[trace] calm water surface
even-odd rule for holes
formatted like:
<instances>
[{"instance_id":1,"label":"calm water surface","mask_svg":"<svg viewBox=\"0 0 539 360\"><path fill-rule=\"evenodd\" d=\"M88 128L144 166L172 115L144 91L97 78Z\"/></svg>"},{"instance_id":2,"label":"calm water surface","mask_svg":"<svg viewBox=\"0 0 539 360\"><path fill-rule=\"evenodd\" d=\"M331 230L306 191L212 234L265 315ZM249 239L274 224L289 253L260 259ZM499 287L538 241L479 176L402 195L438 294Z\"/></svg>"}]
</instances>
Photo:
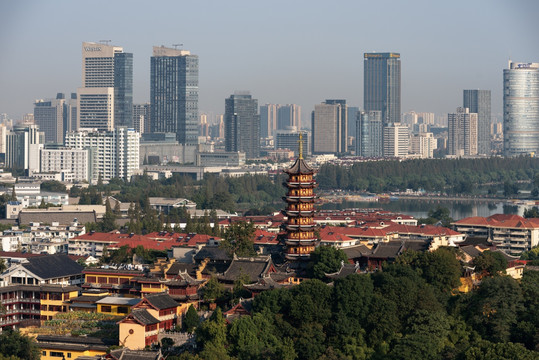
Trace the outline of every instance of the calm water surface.
<instances>
[{"instance_id":1,"label":"calm water surface","mask_svg":"<svg viewBox=\"0 0 539 360\"><path fill-rule=\"evenodd\" d=\"M434 209L439 206L445 207L449 209L451 213L451 217L456 220L473 216L478 216L487 217L494 214L517 214L522 216L525 209L531 206L509 204L502 202L489 202L473 200L461 200L463 201L444 200L398 199L387 203L373 202L356 202L344 201L341 203L326 203L321 206L322 209L370 208L379 208L390 211L410 215L419 218L424 218L428 216L429 210Z\"/></svg>"}]
</instances>

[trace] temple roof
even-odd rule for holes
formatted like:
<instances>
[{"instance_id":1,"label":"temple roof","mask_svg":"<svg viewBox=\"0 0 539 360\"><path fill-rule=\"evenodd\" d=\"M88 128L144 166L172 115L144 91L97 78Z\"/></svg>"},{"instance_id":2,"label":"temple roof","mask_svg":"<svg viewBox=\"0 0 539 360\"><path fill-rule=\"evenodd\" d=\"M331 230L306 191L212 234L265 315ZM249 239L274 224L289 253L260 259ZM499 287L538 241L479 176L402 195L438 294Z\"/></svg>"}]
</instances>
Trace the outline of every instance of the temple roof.
<instances>
[{"instance_id":1,"label":"temple roof","mask_svg":"<svg viewBox=\"0 0 539 360\"><path fill-rule=\"evenodd\" d=\"M312 174L316 171L308 165L303 158L297 158L295 162L290 168L283 170L285 173L292 174Z\"/></svg>"}]
</instances>

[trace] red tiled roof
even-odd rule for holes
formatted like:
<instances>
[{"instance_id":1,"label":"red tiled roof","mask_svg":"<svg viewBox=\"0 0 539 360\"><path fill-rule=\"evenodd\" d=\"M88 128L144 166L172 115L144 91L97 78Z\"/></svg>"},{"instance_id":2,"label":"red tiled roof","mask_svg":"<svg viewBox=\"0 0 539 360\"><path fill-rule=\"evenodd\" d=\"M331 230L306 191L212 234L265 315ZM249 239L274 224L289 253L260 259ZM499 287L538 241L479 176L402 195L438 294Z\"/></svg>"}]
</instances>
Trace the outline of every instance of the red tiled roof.
<instances>
[{"instance_id":1,"label":"red tiled roof","mask_svg":"<svg viewBox=\"0 0 539 360\"><path fill-rule=\"evenodd\" d=\"M279 243L277 234L260 229L256 229L255 232L254 238L253 240L255 244L277 244Z\"/></svg>"},{"instance_id":2,"label":"red tiled roof","mask_svg":"<svg viewBox=\"0 0 539 360\"><path fill-rule=\"evenodd\" d=\"M539 218L529 218L527 219L518 215L502 214L497 214L486 217L471 217L465 218L455 222L454 224L459 225L484 226L504 228L539 228Z\"/></svg>"}]
</instances>

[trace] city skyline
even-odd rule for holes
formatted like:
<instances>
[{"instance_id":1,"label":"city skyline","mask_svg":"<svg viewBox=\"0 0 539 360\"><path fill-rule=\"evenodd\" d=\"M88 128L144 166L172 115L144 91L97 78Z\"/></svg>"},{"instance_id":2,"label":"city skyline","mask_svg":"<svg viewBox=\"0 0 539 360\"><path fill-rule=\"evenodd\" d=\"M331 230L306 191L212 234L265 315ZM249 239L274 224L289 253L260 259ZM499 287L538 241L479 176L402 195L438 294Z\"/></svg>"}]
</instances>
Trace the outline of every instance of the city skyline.
<instances>
[{"instance_id":1,"label":"city skyline","mask_svg":"<svg viewBox=\"0 0 539 360\"><path fill-rule=\"evenodd\" d=\"M445 114L460 105L464 88L492 90L492 114L502 121L502 72L509 58L518 62L538 62L539 54L534 37L539 26L532 19L539 9L539 4L531 1L501 2L480 1L469 4L462 1L441 4L419 1L403 3L388 0L384 6L369 3L343 2L346 12L331 12L332 4L320 2L296 2L291 4L280 1L267 5L242 1L225 4L217 2L199 4L163 3L170 10L153 20L152 9L139 2L119 2L106 5L107 11L94 14L91 29L79 25L82 4L59 1L53 7L37 1L1 3L0 13L4 15L0 40L3 51L0 66L0 113L7 113L16 120L32 110L35 99L48 98L59 92L73 93L80 85L80 44L84 41L112 40L111 44L123 47L134 59L134 103L149 102L151 46L180 44L200 57L200 113L224 113L223 99L236 90L249 90L257 95L260 103L293 103L302 106L304 122L315 105L327 98L346 99L349 105L363 107L363 52L397 52L401 54L402 68L402 113L412 110ZM189 14L180 21L172 21L178 12ZM464 21L462 14L464 8L474 21ZM128 11L130 16L123 19L116 16L121 11ZM97 0L94 5L98 8L106 3ZM463 44L462 39L470 39L470 45ZM463 19L456 22L443 19ZM465 52L454 52L456 47Z\"/></svg>"}]
</instances>

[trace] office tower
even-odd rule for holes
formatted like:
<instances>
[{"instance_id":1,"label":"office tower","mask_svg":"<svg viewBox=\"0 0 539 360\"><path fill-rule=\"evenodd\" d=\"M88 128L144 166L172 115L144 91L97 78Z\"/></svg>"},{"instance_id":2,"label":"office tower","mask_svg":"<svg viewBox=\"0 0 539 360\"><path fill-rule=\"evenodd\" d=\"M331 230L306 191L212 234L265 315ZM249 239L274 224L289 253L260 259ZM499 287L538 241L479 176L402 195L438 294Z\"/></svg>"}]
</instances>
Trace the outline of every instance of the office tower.
<instances>
[{"instance_id":1,"label":"office tower","mask_svg":"<svg viewBox=\"0 0 539 360\"><path fill-rule=\"evenodd\" d=\"M145 103L143 104L133 104L133 127L137 132L141 133L150 133L150 103Z\"/></svg>"},{"instance_id":2,"label":"office tower","mask_svg":"<svg viewBox=\"0 0 539 360\"><path fill-rule=\"evenodd\" d=\"M384 157L405 157L408 155L409 141L409 130L407 126L399 123L391 123L384 126L383 131L383 153Z\"/></svg>"},{"instance_id":3,"label":"office tower","mask_svg":"<svg viewBox=\"0 0 539 360\"><path fill-rule=\"evenodd\" d=\"M504 70L503 74L504 78L504 156L531 155L537 155L539 152L539 63L515 63L509 60L509 68Z\"/></svg>"},{"instance_id":4,"label":"office tower","mask_svg":"<svg viewBox=\"0 0 539 360\"><path fill-rule=\"evenodd\" d=\"M260 134L261 138L273 137L277 128L277 111L278 105L274 104L266 104L261 106L260 107Z\"/></svg>"},{"instance_id":5,"label":"office tower","mask_svg":"<svg viewBox=\"0 0 539 360\"><path fill-rule=\"evenodd\" d=\"M294 151L294 156L299 156L299 149L300 131L295 127L291 126L286 130L277 130L275 137L275 149L288 149ZM310 136L309 132L305 131L301 131L303 144L303 155L310 155L311 153Z\"/></svg>"},{"instance_id":6,"label":"office tower","mask_svg":"<svg viewBox=\"0 0 539 360\"><path fill-rule=\"evenodd\" d=\"M406 124L407 125L411 128L413 128L413 124L414 125L418 123L418 114L414 111L409 111L411 112L404 113L402 117L402 123Z\"/></svg>"},{"instance_id":7,"label":"office tower","mask_svg":"<svg viewBox=\"0 0 539 360\"><path fill-rule=\"evenodd\" d=\"M277 130L285 130L290 127L296 127L297 129L301 129L301 106L294 104L288 104L284 105L277 105Z\"/></svg>"},{"instance_id":8,"label":"office tower","mask_svg":"<svg viewBox=\"0 0 539 360\"><path fill-rule=\"evenodd\" d=\"M83 42L82 47L82 87L78 89L77 100L78 128L95 128L102 130L110 131L116 126L125 126L132 127L133 69L133 54L124 52L122 47L108 45L99 43Z\"/></svg>"},{"instance_id":9,"label":"office tower","mask_svg":"<svg viewBox=\"0 0 539 360\"><path fill-rule=\"evenodd\" d=\"M359 111L356 115L356 145L355 152L357 156L368 157L383 157L383 148L382 144L383 138L383 131L381 111L371 111L367 112L363 111Z\"/></svg>"},{"instance_id":10,"label":"office tower","mask_svg":"<svg viewBox=\"0 0 539 360\"><path fill-rule=\"evenodd\" d=\"M37 100L34 104L34 118L35 124L39 126L39 128L45 135L45 143L62 143L64 138L65 130L69 125L68 123L71 118L64 94L58 93L55 99L41 100Z\"/></svg>"},{"instance_id":11,"label":"office tower","mask_svg":"<svg viewBox=\"0 0 539 360\"><path fill-rule=\"evenodd\" d=\"M347 112L347 120L348 118L347 129L348 135L349 137L353 137L357 144L356 133L356 129L357 115L359 111L359 107L348 107Z\"/></svg>"},{"instance_id":12,"label":"office tower","mask_svg":"<svg viewBox=\"0 0 539 360\"><path fill-rule=\"evenodd\" d=\"M477 141L478 114L474 113L470 113L468 108L458 107L456 113L448 113L448 155L453 156L473 156L478 154Z\"/></svg>"},{"instance_id":13,"label":"office tower","mask_svg":"<svg viewBox=\"0 0 539 360\"><path fill-rule=\"evenodd\" d=\"M62 140L63 141L66 132L73 131L77 130L78 122L78 115L77 104L78 102L77 97L77 93L71 93L70 98L66 100L66 114L67 120L66 125L64 128L64 132Z\"/></svg>"},{"instance_id":14,"label":"office tower","mask_svg":"<svg viewBox=\"0 0 539 360\"><path fill-rule=\"evenodd\" d=\"M420 155L421 158L433 158L434 151L437 147L437 141L434 137L432 133L423 132L415 135L411 137L411 153L414 154Z\"/></svg>"},{"instance_id":15,"label":"office tower","mask_svg":"<svg viewBox=\"0 0 539 360\"><path fill-rule=\"evenodd\" d=\"M418 119L418 123L430 125L434 125L434 113L426 112L419 112L421 113L417 113Z\"/></svg>"},{"instance_id":16,"label":"office tower","mask_svg":"<svg viewBox=\"0 0 539 360\"><path fill-rule=\"evenodd\" d=\"M91 181L95 184L100 174L103 180L109 180L113 178L120 178L129 181L139 167L139 134L132 129L125 127L118 127L108 132L96 131L89 129L66 133L65 142L65 148L84 149L91 149Z\"/></svg>"},{"instance_id":17,"label":"office tower","mask_svg":"<svg viewBox=\"0 0 539 360\"><path fill-rule=\"evenodd\" d=\"M16 126L6 134L6 154L5 159L6 167L11 168L15 168L28 170L29 174L35 172L39 172L40 164L40 151L43 147L45 135L39 131L39 127L37 125L32 124L28 125L24 125Z\"/></svg>"},{"instance_id":18,"label":"office tower","mask_svg":"<svg viewBox=\"0 0 539 360\"><path fill-rule=\"evenodd\" d=\"M5 124L1 123L0 124L0 152L1 154L5 154L6 152L6 138L8 130L7 126Z\"/></svg>"},{"instance_id":19,"label":"office tower","mask_svg":"<svg viewBox=\"0 0 539 360\"><path fill-rule=\"evenodd\" d=\"M364 53L364 107L365 111L377 110L382 112L382 120L384 124L400 122L401 112L401 69L400 54L396 53Z\"/></svg>"},{"instance_id":20,"label":"office tower","mask_svg":"<svg viewBox=\"0 0 539 360\"><path fill-rule=\"evenodd\" d=\"M225 100L225 112L224 116L225 134L225 150L235 152L240 151L246 153L246 160L260 157L260 116L258 113L258 100L252 98L249 92L236 92Z\"/></svg>"},{"instance_id":21,"label":"office tower","mask_svg":"<svg viewBox=\"0 0 539 360\"><path fill-rule=\"evenodd\" d=\"M347 149L346 129L347 117L347 112L345 100L326 100L326 102L316 105L312 117L312 152L316 154L330 153L335 154L344 153Z\"/></svg>"},{"instance_id":22,"label":"office tower","mask_svg":"<svg viewBox=\"0 0 539 360\"><path fill-rule=\"evenodd\" d=\"M491 117L491 90L463 90L463 107L468 108L470 113L478 113L478 119L477 131L478 137L477 142L478 150L478 154L483 155L490 155L491 151L490 131Z\"/></svg>"},{"instance_id":23,"label":"office tower","mask_svg":"<svg viewBox=\"0 0 539 360\"><path fill-rule=\"evenodd\" d=\"M150 90L151 116L151 132L170 132L175 133L179 144L193 145L198 144L198 106L199 84L198 80L199 64L198 55L191 55L190 51L154 46L151 59Z\"/></svg>"},{"instance_id":24,"label":"office tower","mask_svg":"<svg viewBox=\"0 0 539 360\"><path fill-rule=\"evenodd\" d=\"M34 114L30 113L29 113L22 115L22 124L26 125L30 125L35 124L34 119Z\"/></svg>"}]
</instances>

